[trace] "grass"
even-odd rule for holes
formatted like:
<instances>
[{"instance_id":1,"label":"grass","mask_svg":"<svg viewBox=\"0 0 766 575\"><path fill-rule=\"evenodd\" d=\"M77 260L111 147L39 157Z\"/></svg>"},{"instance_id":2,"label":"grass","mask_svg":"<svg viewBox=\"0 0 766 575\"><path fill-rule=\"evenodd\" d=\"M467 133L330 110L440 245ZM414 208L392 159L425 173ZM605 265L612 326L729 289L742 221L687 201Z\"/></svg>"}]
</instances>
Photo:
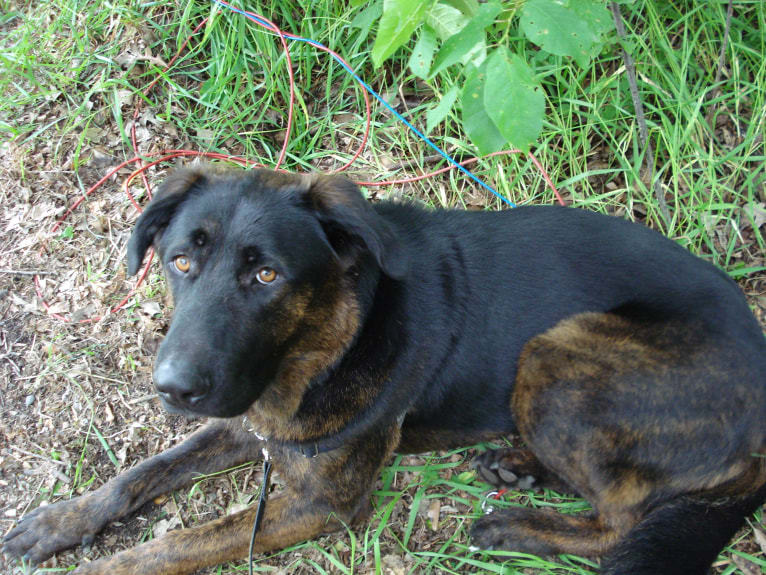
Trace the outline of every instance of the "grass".
<instances>
[{"instance_id":1,"label":"grass","mask_svg":"<svg viewBox=\"0 0 766 575\"><path fill-rule=\"evenodd\" d=\"M721 267L757 295L764 285L766 240L761 226L766 213L764 130L766 121L766 6L759 0L736 2L722 74L717 82L718 56L726 22L726 2L648 2L621 5L629 33L627 45L637 63L640 91L655 152L652 162L671 210L671 221L664 222L648 180L627 79L617 44L609 44L587 70L560 58L538 62L547 96L548 117L535 153L569 201L576 206L642 221ZM109 5L86 1L46 0L27 7L4 1L0 15L0 135L12 149L21 184L34 187L41 171L70 170L83 191L102 173L86 171L98 152L118 160L134 155L127 134L135 103L143 99L144 123L140 125L141 150L148 155L182 144L201 150L238 154L273 166L284 136L289 89L285 58L274 38L236 15L213 8L206 2L162 3L117 0ZM465 469L470 453L462 450L423 458L398 458L384 471L381 488L373 494L375 512L367 527L306 543L256 561L256 571L269 572L279 565L290 572L522 573L588 574L597 571L594 562L569 556L548 560L506 552L473 552L468 549L467 527L489 489ZM286 30L321 42L342 55L388 100L397 100L407 119L424 128L426 114L459 79L449 69L427 84L408 73L406 50L378 70L372 70L369 55L372 33L370 14L337 0L273 2L251 2L248 8L265 13ZM291 47L297 89L294 126L289 143L286 167L293 170L336 169L348 159L362 137L364 104L359 90L341 67L309 45L294 42ZM360 178L397 177L440 166L426 161L433 152L376 105L369 146L351 172ZM499 201L470 185L462 175L452 172L442 177L370 194L374 196L403 196L432 206L501 209ZM482 161L475 171L517 204L555 202L531 162L521 155ZM582 511L584 502L550 493L514 492L493 505L553 506L564 512ZM461 132L459 111L453 110L430 136L457 156L470 157L475 153ZM212 18L148 98L140 95L202 18ZM731 557L744 556L763 568L763 557L738 550L746 534L720 557L718 573L743 573ZM116 461L107 441L92 421L85 442ZM505 28L497 34L532 60L538 56ZM233 491L245 489L247 469L233 472ZM79 458L75 472L79 479L95 478ZM76 194L50 192L57 202L71 201ZM241 564L210 571L224 573L247 571Z\"/></svg>"}]
</instances>

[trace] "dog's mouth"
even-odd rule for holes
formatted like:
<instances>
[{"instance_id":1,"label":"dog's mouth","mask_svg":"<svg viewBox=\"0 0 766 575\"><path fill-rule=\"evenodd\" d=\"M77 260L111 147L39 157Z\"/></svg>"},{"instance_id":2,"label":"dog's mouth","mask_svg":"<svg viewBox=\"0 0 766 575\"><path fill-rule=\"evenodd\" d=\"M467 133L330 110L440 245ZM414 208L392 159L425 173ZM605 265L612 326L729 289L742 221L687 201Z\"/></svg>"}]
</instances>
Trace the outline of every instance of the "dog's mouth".
<instances>
[{"instance_id":1,"label":"dog's mouth","mask_svg":"<svg viewBox=\"0 0 766 575\"><path fill-rule=\"evenodd\" d=\"M181 415L190 420L199 419L207 415L188 408L176 405L170 401L158 394L163 409L169 413L175 415Z\"/></svg>"}]
</instances>

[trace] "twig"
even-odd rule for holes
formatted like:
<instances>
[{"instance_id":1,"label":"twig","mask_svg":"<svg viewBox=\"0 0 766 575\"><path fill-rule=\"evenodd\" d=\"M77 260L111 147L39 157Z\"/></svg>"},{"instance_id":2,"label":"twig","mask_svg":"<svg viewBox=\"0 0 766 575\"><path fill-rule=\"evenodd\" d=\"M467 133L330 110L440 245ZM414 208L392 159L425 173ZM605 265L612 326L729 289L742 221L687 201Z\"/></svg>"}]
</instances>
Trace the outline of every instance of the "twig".
<instances>
[{"instance_id":1,"label":"twig","mask_svg":"<svg viewBox=\"0 0 766 575\"><path fill-rule=\"evenodd\" d=\"M152 394L147 394L127 401L127 405L133 405L153 400L159 396L155 393Z\"/></svg>"},{"instance_id":2,"label":"twig","mask_svg":"<svg viewBox=\"0 0 766 575\"><path fill-rule=\"evenodd\" d=\"M731 21L733 14L733 0L729 0L727 8L727 13L726 17L724 35L719 55L717 68L714 83L717 85L721 77L723 67L725 63L725 54L730 34ZM720 91L719 87L716 86L715 90Z\"/></svg>"},{"instance_id":3,"label":"twig","mask_svg":"<svg viewBox=\"0 0 766 575\"><path fill-rule=\"evenodd\" d=\"M726 51L730 34L731 21L733 14L733 0L729 0L727 10L724 33L721 46L719 53L717 68L713 84L713 90L707 95L707 100L714 100L721 92L719 84L724 66L726 61ZM715 127L711 124L713 115L717 106L714 103L706 115L706 121L712 132Z\"/></svg>"},{"instance_id":4,"label":"twig","mask_svg":"<svg viewBox=\"0 0 766 575\"><path fill-rule=\"evenodd\" d=\"M650 141L643 108L639 93L637 84L635 64L632 57L625 48L626 31L619 6L617 2L611 1L610 6L618 35L622 43L622 54L628 77L630 92L638 125L641 142L645 149L644 157L650 181L662 215L668 227L670 224L671 218L660 182L655 180L653 159L654 155L653 147Z\"/></svg>"},{"instance_id":5,"label":"twig","mask_svg":"<svg viewBox=\"0 0 766 575\"><path fill-rule=\"evenodd\" d=\"M9 447L14 450L19 452L25 455L40 459L47 462L52 464L64 466L69 465L65 462L57 460L27 451L14 445L10 445Z\"/></svg>"},{"instance_id":6,"label":"twig","mask_svg":"<svg viewBox=\"0 0 766 575\"><path fill-rule=\"evenodd\" d=\"M22 270L4 269L0 269L0 274L21 275L53 275L57 272L38 270Z\"/></svg>"},{"instance_id":7,"label":"twig","mask_svg":"<svg viewBox=\"0 0 766 575\"><path fill-rule=\"evenodd\" d=\"M403 161L393 165L390 169L391 171L400 170L407 170L424 165L436 163L444 159L444 157L438 154L433 154L435 155L425 156L422 160L418 159ZM452 154L452 151L448 151L449 154Z\"/></svg>"}]
</instances>

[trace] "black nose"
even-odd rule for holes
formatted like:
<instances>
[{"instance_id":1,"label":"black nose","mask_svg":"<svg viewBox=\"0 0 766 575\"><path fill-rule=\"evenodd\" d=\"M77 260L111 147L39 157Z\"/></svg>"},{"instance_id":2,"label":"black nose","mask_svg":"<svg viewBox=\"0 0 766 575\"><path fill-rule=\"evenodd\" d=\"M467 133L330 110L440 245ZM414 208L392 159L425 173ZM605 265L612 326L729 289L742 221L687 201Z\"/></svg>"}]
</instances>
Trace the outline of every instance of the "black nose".
<instances>
[{"instance_id":1,"label":"black nose","mask_svg":"<svg viewBox=\"0 0 766 575\"><path fill-rule=\"evenodd\" d=\"M154 375L155 386L161 399L169 406L192 409L204 399L210 390L209 380L187 363L170 359L162 362L155 366Z\"/></svg>"}]
</instances>

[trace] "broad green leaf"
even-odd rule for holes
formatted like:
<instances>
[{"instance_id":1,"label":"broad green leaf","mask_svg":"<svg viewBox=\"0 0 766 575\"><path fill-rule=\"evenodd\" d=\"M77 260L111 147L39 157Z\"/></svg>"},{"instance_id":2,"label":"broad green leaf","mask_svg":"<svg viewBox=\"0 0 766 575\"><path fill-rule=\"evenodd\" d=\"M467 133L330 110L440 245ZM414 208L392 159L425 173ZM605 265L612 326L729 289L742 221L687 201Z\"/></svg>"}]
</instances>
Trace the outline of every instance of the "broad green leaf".
<instances>
[{"instance_id":1,"label":"broad green leaf","mask_svg":"<svg viewBox=\"0 0 766 575\"><path fill-rule=\"evenodd\" d=\"M408 65L413 74L422 79L426 78L430 69L437 43L436 34L427 24L422 29L418 40L411 55Z\"/></svg>"},{"instance_id":2,"label":"broad green leaf","mask_svg":"<svg viewBox=\"0 0 766 575\"><path fill-rule=\"evenodd\" d=\"M426 23L434 29L439 39L444 41L464 28L470 20L470 17L465 15L456 8L442 3L436 3L429 11L426 17Z\"/></svg>"},{"instance_id":3,"label":"broad green leaf","mask_svg":"<svg viewBox=\"0 0 766 575\"><path fill-rule=\"evenodd\" d=\"M426 117L427 121L426 126L426 134L429 134L433 128L444 120L452 108L458 96L458 87L455 85L450 88L442 97L438 105L426 113Z\"/></svg>"},{"instance_id":4,"label":"broad green leaf","mask_svg":"<svg viewBox=\"0 0 766 575\"><path fill-rule=\"evenodd\" d=\"M520 22L520 28L528 39L550 53L571 57L582 67L587 66L595 49L599 46L601 33L605 31L609 18L604 2L599 0L528 0L523 7Z\"/></svg>"},{"instance_id":5,"label":"broad green leaf","mask_svg":"<svg viewBox=\"0 0 766 575\"><path fill-rule=\"evenodd\" d=\"M464 56L468 54L479 44L484 44L485 36L483 29L473 28L470 24L457 34L448 39L442 46L435 59L428 77L433 77L448 67L461 61Z\"/></svg>"},{"instance_id":6,"label":"broad green leaf","mask_svg":"<svg viewBox=\"0 0 766 575\"><path fill-rule=\"evenodd\" d=\"M600 43L602 36L610 32L614 29L614 22L611 14L604 2L587 0L579 0L575 1L571 1L571 6L581 19L586 22L592 32L596 37L596 44Z\"/></svg>"},{"instance_id":7,"label":"broad green leaf","mask_svg":"<svg viewBox=\"0 0 766 575\"><path fill-rule=\"evenodd\" d=\"M481 29L487 28L494 23L495 19L502 9L502 7L499 2L488 2L483 4L482 4L475 16L471 20L469 25L475 26Z\"/></svg>"},{"instance_id":8,"label":"broad green leaf","mask_svg":"<svg viewBox=\"0 0 766 575\"><path fill-rule=\"evenodd\" d=\"M378 32L372 50L372 59L376 69L402 45L409 39L414 31L423 21L432 3L432 0L384 0L383 7L383 14L379 23Z\"/></svg>"},{"instance_id":9,"label":"broad green leaf","mask_svg":"<svg viewBox=\"0 0 766 575\"><path fill-rule=\"evenodd\" d=\"M506 139L497 129L487 113L485 106L485 89L487 81L486 60L483 65L469 73L461 97L463 126L470 139L476 146L481 154L485 155L500 150L506 143Z\"/></svg>"},{"instance_id":10,"label":"broad green leaf","mask_svg":"<svg viewBox=\"0 0 766 575\"><path fill-rule=\"evenodd\" d=\"M484 104L487 114L503 137L515 147L528 153L530 144L536 140L541 130L545 111L545 99L539 82L525 61L504 47L499 47L487 58L486 71L487 78L484 93Z\"/></svg>"},{"instance_id":11,"label":"broad green leaf","mask_svg":"<svg viewBox=\"0 0 766 575\"><path fill-rule=\"evenodd\" d=\"M432 77L448 67L459 62L479 44L484 42L485 35L484 29L494 23L496 16L502 11L499 3L487 3L482 5L477 13L465 27L456 34L446 40L436 56L430 75Z\"/></svg>"}]
</instances>

